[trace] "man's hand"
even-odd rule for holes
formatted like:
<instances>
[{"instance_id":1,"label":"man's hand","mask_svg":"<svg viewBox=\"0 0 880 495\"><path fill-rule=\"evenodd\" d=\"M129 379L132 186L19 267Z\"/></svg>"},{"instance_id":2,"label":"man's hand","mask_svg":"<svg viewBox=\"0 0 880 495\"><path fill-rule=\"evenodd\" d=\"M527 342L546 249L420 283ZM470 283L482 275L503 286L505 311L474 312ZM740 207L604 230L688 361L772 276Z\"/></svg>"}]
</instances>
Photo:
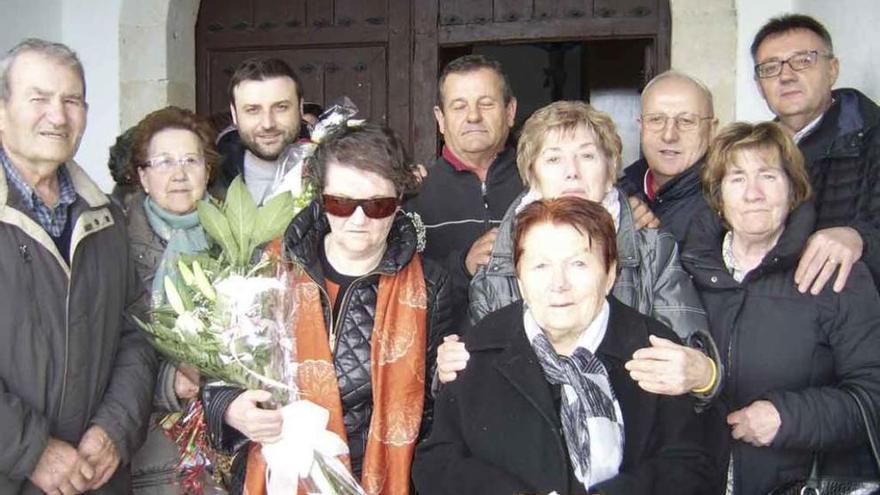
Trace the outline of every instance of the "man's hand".
<instances>
[{"instance_id":1,"label":"man's hand","mask_svg":"<svg viewBox=\"0 0 880 495\"><path fill-rule=\"evenodd\" d=\"M192 399L196 397L199 391L200 377L199 371L191 366L184 364L179 364L175 372L174 385L174 391L178 398L186 400Z\"/></svg>"},{"instance_id":2,"label":"man's hand","mask_svg":"<svg viewBox=\"0 0 880 495\"><path fill-rule=\"evenodd\" d=\"M415 164L413 172L416 177L417 181L421 183L428 175L428 171L426 167L422 164Z\"/></svg>"},{"instance_id":3,"label":"man's hand","mask_svg":"<svg viewBox=\"0 0 880 495\"><path fill-rule=\"evenodd\" d=\"M844 288L853 264L861 258L863 250L863 240L857 231L849 227L834 227L817 231L810 236L795 273L795 281L800 292L805 293L808 289L812 295L818 294L838 269L838 274L833 287L834 292L841 292Z\"/></svg>"},{"instance_id":4,"label":"man's hand","mask_svg":"<svg viewBox=\"0 0 880 495\"><path fill-rule=\"evenodd\" d=\"M48 443L39 460L35 469L29 478L31 482L47 494L61 494L65 495L81 493L88 490L95 475L94 469L74 447L67 443L58 439L50 437Z\"/></svg>"},{"instance_id":5,"label":"man's hand","mask_svg":"<svg viewBox=\"0 0 880 495\"><path fill-rule=\"evenodd\" d=\"M85 433L79 443L77 451L94 469L94 475L88 489L93 490L100 488L112 477L119 465L120 459L116 447L104 429L94 424Z\"/></svg>"},{"instance_id":6,"label":"man's hand","mask_svg":"<svg viewBox=\"0 0 880 495\"><path fill-rule=\"evenodd\" d=\"M467 254L465 262L466 267L471 277L475 274L479 265L483 265L488 264L497 233L498 229L494 228L485 233L474 242Z\"/></svg>"},{"instance_id":7,"label":"man's hand","mask_svg":"<svg viewBox=\"0 0 880 495\"><path fill-rule=\"evenodd\" d=\"M224 416L225 422L252 440L261 443L273 443L280 440L282 429L283 418L280 410L270 410L258 408L257 403L269 401L272 397L269 392L262 390L248 390L239 395L229 406Z\"/></svg>"},{"instance_id":8,"label":"man's hand","mask_svg":"<svg viewBox=\"0 0 880 495\"><path fill-rule=\"evenodd\" d=\"M781 425L781 418L776 408L771 402L764 400L759 400L742 409L730 413L727 417L727 422L732 428L732 437L758 447L770 446Z\"/></svg>"},{"instance_id":9,"label":"man's hand","mask_svg":"<svg viewBox=\"0 0 880 495\"><path fill-rule=\"evenodd\" d=\"M449 335L444 338L443 343L437 348L437 365L438 377L441 383L447 383L455 380L458 372L465 369L469 358L469 353L466 351L464 343L460 342L458 335Z\"/></svg>"},{"instance_id":10,"label":"man's hand","mask_svg":"<svg viewBox=\"0 0 880 495\"><path fill-rule=\"evenodd\" d=\"M635 229L639 230L646 227L649 228L660 228L660 221L645 203L635 196L631 196L627 198L633 213L634 225Z\"/></svg>"},{"instance_id":11,"label":"man's hand","mask_svg":"<svg viewBox=\"0 0 880 495\"><path fill-rule=\"evenodd\" d=\"M633 359L627 362L625 366L632 378L644 390L651 393L669 395L681 395L707 386L712 378L712 368L707 356L696 350L652 335L648 337L652 345L636 351L633 355Z\"/></svg>"}]
</instances>

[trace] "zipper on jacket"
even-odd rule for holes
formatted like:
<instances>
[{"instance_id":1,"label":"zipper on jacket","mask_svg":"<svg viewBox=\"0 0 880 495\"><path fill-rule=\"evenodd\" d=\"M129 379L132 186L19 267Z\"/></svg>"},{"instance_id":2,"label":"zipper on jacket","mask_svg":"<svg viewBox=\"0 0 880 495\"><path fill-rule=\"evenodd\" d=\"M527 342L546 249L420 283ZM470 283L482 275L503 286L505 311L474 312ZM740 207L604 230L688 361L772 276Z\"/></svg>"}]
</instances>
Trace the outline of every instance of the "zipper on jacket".
<instances>
[{"instance_id":1,"label":"zipper on jacket","mask_svg":"<svg viewBox=\"0 0 880 495\"><path fill-rule=\"evenodd\" d=\"M64 360L61 396L58 412L58 418L62 416L64 406L66 391L66 384L68 376L69 348L69 341L70 301L74 265L75 253L70 252L70 275L68 278L68 284L65 305L65 332L64 355Z\"/></svg>"},{"instance_id":2,"label":"zipper on jacket","mask_svg":"<svg viewBox=\"0 0 880 495\"><path fill-rule=\"evenodd\" d=\"M354 280L347 288L340 303L338 314L343 315L353 288L362 281L374 275L381 275L381 272L370 272ZM341 317L336 320L335 325L330 326L331 331L329 336L330 340L330 346L332 350L332 355L335 356L336 354L338 342L338 332L340 323L344 318ZM331 300L331 314L333 313Z\"/></svg>"},{"instance_id":3,"label":"zipper on jacket","mask_svg":"<svg viewBox=\"0 0 880 495\"><path fill-rule=\"evenodd\" d=\"M487 230L491 227L491 220L489 212L489 208L486 182L481 180L481 197L485 212L484 219L485 226Z\"/></svg>"}]
</instances>

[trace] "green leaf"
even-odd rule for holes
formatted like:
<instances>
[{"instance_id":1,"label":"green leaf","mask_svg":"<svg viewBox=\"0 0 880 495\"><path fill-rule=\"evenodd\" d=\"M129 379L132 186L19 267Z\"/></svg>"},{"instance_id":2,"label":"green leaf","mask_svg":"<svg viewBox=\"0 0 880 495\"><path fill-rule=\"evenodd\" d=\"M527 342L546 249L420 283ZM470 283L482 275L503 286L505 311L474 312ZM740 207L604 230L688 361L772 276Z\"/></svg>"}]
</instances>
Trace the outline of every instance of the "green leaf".
<instances>
[{"instance_id":1,"label":"green leaf","mask_svg":"<svg viewBox=\"0 0 880 495\"><path fill-rule=\"evenodd\" d=\"M254 246L251 241L252 233L257 217L257 208L240 175L234 179L227 191L225 206L225 214L234 240L238 248L238 256L233 258L239 266L245 266L250 259Z\"/></svg>"},{"instance_id":2,"label":"green leaf","mask_svg":"<svg viewBox=\"0 0 880 495\"><path fill-rule=\"evenodd\" d=\"M197 207L200 222L208 235L218 243L228 259L233 260L237 260L239 256L239 252L238 247L233 237L228 220L220 210L209 201L203 200L198 202Z\"/></svg>"},{"instance_id":3,"label":"green leaf","mask_svg":"<svg viewBox=\"0 0 880 495\"><path fill-rule=\"evenodd\" d=\"M288 225L295 215L294 202L294 198L289 192L285 192L274 197L257 210L256 220L252 236L255 246L268 242L284 233Z\"/></svg>"}]
</instances>

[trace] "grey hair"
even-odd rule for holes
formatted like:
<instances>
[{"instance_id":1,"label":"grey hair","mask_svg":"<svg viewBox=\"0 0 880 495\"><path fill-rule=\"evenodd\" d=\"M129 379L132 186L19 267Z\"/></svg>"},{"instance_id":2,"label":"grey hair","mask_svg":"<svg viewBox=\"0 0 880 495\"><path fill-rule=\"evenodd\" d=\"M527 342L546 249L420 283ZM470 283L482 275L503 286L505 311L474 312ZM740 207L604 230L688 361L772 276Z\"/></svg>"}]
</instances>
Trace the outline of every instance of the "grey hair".
<instances>
[{"instance_id":1,"label":"grey hair","mask_svg":"<svg viewBox=\"0 0 880 495\"><path fill-rule=\"evenodd\" d=\"M687 81L697 88L699 92L703 95L705 101L708 105L710 116L715 117L714 109L713 96L710 90L703 82L696 78L680 71L672 70L668 70L656 76L648 82L642 91L642 101L650 88L661 81L668 79L675 79Z\"/></svg>"},{"instance_id":2,"label":"grey hair","mask_svg":"<svg viewBox=\"0 0 880 495\"><path fill-rule=\"evenodd\" d=\"M0 100L7 102L11 94L11 90L9 77L13 63L20 54L28 52L33 52L41 54L57 62L73 69L79 77L83 88L83 98L85 98L86 85L83 66L75 51L62 43L52 42L36 38L27 38L8 50L0 61Z\"/></svg>"}]
</instances>

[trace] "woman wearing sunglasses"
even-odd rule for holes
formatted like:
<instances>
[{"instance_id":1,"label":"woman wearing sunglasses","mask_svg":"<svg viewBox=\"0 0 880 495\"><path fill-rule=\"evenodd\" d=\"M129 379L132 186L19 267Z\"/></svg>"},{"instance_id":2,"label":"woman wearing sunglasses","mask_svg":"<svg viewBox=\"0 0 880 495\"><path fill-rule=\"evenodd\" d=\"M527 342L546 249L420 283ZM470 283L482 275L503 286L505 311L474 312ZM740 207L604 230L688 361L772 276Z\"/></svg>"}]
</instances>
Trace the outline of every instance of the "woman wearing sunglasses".
<instances>
[{"instance_id":1,"label":"woman wearing sunglasses","mask_svg":"<svg viewBox=\"0 0 880 495\"><path fill-rule=\"evenodd\" d=\"M310 180L318 198L293 220L284 238L284 258L302 269L297 279L298 309L295 325L299 382L304 397L330 410L330 429L348 441L352 473L370 493L408 494L411 463L416 442L428 430L433 406L427 392L433 377L436 347L453 326L447 273L418 254L419 236L413 221L398 208L403 198L416 192L420 180L399 139L387 128L368 124L358 127L342 129L324 139L309 162ZM254 400L265 400L258 391L248 391L234 399L224 414L227 424L237 431L226 428L226 443L234 443L239 432L254 441L266 443L278 440L282 421L277 411L257 410ZM259 454L254 450L240 449L250 460L236 459L236 466L247 465L246 484L249 494L262 493L265 476Z\"/></svg>"}]
</instances>

